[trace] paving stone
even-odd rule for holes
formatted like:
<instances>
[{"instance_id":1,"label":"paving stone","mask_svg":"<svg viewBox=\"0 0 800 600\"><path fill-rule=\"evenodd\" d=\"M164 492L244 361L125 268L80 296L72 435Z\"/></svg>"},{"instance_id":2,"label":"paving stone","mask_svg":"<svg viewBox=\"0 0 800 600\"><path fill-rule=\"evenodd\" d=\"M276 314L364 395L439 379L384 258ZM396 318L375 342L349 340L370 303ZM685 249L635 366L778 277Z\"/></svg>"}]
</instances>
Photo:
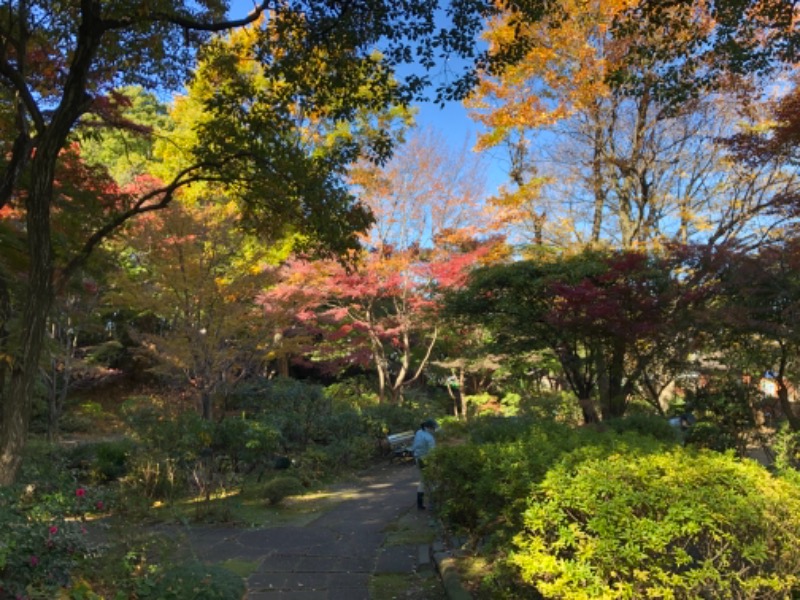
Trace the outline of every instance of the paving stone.
<instances>
[{"instance_id":1,"label":"paving stone","mask_svg":"<svg viewBox=\"0 0 800 600\"><path fill-rule=\"evenodd\" d=\"M342 571L340 558L335 556L306 556L300 560L295 570L298 572L318 572L322 573L327 572L337 572Z\"/></svg>"},{"instance_id":2,"label":"paving stone","mask_svg":"<svg viewBox=\"0 0 800 600\"><path fill-rule=\"evenodd\" d=\"M222 562L230 558L241 558L258 562L258 570L246 579L249 600L387 600L368 596L370 580L374 573L411 573L432 566L428 546L415 544L387 547L387 526L403 515L414 510L417 471L393 466L373 471L359 486L349 484L347 489L354 488L352 496L307 525L241 530L229 528L187 528L171 532L173 536L183 535L195 553L212 562Z\"/></svg>"},{"instance_id":3,"label":"paving stone","mask_svg":"<svg viewBox=\"0 0 800 600\"><path fill-rule=\"evenodd\" d=\"M414 571L416 566L417 550L416 546L403 545L401 546L393 546L382 549L378 556L375 571L377 573L410 573Z\"/></svg>"},{"instance_id":4,"label":"paving stone","mask_svg":"<svg viewBox=\"0 0 800 600\"><path fill-rule=\"evenodd\" d=\"M335 573L328 576L328 583L329 589L352 589L350 590L368 589L370 579L371 575L364 573Z\"/></svg>"},{"instance_id":5,"label":"paving stone","mask_svg":"<svg viewBox=\"0 0 800 600\"><path fill-rule=\"evenodd\" d=\"M287 577L287 573L256 573L250 576L246 581L248 589L260 591L266 591L281 590L286 588Z\"/></svg>"},{"instance_id":6,"label":"paving stone","mask_svg":"<svg viewBox=\"0 0 800 600\"><path fill-rule=\"evenodd\" d=\"M267 572L290 572L295 571L302 558L302 556L281 554L275 554L266 556L259 568L260 571Z\"/></svg>"}]
</instances>

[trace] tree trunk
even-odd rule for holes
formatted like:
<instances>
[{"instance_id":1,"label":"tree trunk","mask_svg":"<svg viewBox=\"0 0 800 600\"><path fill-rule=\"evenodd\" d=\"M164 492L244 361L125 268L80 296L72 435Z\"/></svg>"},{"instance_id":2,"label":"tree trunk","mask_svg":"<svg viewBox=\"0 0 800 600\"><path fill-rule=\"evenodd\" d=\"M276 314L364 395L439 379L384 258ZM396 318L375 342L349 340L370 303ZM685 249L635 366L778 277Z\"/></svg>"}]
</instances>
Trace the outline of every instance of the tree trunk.
<instances>
[{"instance_id":1,"label":"tree trunk","mask_svg":"<svg viewBox=\"0 0 800 600\"><path fill-rule=\"evenodd\" d=\"M288 378L289 376L289 356L283 348L284 337L282 331L278 330L273 334L273 346L275 347L277 354L276 362L277 368L277 373L279 377Z\"/></svg>"},{"instance_id":2,"label":"tree trunk","mask_svg":"<svg viewBox=\"0 0 800 600\"><path fill-rule=\"evenodd\" d=\"M66 402L67 395L69 390L72 370L72 361L77 343L77 337L67 321L67 331L60 332L64 337L64 355L60 373L58 361L56 357L51 360L52 378L49 397L47 438L49 442L55 442L59 436L59 424ZM53 338L58 341L58 327L53 325Z\"/></svg>"},{"instance_id":3,"label":"tree trunk","mask_svg":"<svg viewBox=\"0 0 800 600\"><path fill-rule=\"evenodd\" d=\"M55 164L59 146L54 145L49 148L40 146L32 163L32 180L30 193L26 200L27 213L26 217L28 250L30 258L28 284L25 294L26 299L22 322L24 326L20 352L12 368L9 387L2 403L2 422L0 426L0 485L8 485L14 482L22 459L22 452L26 443L35 383L39 370L39 364L53 293L53 271L50 220L50 207Z\"/></svg>"},{"instance_id":4,"label":"tree trunk","mask_svg":"<svg viewBox=\"0 0 800 600\"><path fill-rule=\"evenodd\" d=\"M591 398L585 398L579 397L578 400L582 413L584 424L590 424L599 423L600 419L593 402Z\"/></svg>"},{"instance_id":5,"label":"tree trunk","mask_svg":"<svg viewBox=\"0 0 800 600\"><path fill-rule=\"evenodd\" d=\"M27 240L29 259L27 288L24 293L23 328L19 348L11 370L9 385L2 400L2 421L0 425L0 485L7 485L14 482L20 465L27 436L35 384L53 296L53 264L50 215L56 162L60 151L76 121L88 108L92 99L86 92L89 71L104 31L100 19L100 2L81 2L81 23L60 103L53 112L50 124L45 124L40 114L30 166L30 185L25 196ZM17 185L16 177L8 182L13 188ZM30 149L21 144L27 158ZM27 133L24 127L19 133Z\"/></svg>"},{"instance_id":6,"label":"tree trunk","mask_svg":"<svg viewBox=\"0 0 800 600\"><path fill-rule=\"evenodd\" d=\"M385 358L376 351L374 354L374 359L378 380L378 388L379 404L384 404L386 399L387 379L387 375L386 371L388 370Z\"/></svg>"},{"instance_id":7,"label":"tree trunk","mask_svg":"<svg viewBox=\"0 0 800 600\"><path fill-rule=\"evenodd\" d=\"M781 409L787 420L792 431L800 431L800 418L795 412L789 397L789 392L785 376L785 372L788 359L785 348L782 345L781 350L782 350L778 373L776 378L779 404Z\"/></svg>"},{"instance_id":8,"label":"tree trunk","mask_svg":"<svg viewBox=\"0 0 800 600\"><path fill-rule=\"evenodd\" d=\"M593 196L593 213L591 235L590 241L594 244L598 243L602 232L603 214L606 207L606 199L604 175L603 170L606 150L604 142L603 127L599 100L593 108L592 115L595 122L593 136L592 174L591 176Z\"/></svg>"},{"instance_id":9,"label":"tree trunk","mask_svg":"<svg viewBox=\"0 0 800 600\"><path fill-rule=\"evenodd\" d=\"M624 384L626 345L624 340L618 340L613 343L611 360L607 363L602 352L597 352L598 385L600 396L600 405L603 419L623 417L627 406L627 398L629 393L628 385Z\"/></svg>"},{"instance_id":10,"label":"tree trunk","mask_svg":"<svg viewBox=\"0 0 800 600\"><path fill-rule=\"evenodd\" d=\"M202 389L200 394L201 398L201 402L202 418L207 421L211 421L213 416L212 405L212 395L210 391L206 389Z\"/></svg>"},{"instance_id":11,"label":"tree trunk","mask_svg":"<svg viewBox=\"0 0 800 600\"><path fill-rule=\"evenodd\" d=\"M11 299L7 280L0 275L0 354L7 356L9 353L9 331L7 325L12 316ZM0 400L2 400L5 388L9 366L8 361L0 360Z\"/></svg>"}]
</instances>

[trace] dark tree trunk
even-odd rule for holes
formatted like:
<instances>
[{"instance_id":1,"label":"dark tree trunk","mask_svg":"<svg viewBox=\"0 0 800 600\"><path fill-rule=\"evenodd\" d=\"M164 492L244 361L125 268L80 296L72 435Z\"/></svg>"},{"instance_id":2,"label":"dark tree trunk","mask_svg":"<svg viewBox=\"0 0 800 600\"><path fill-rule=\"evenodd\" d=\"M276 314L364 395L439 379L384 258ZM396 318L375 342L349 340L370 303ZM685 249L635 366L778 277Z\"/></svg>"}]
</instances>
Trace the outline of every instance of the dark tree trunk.
<instances>
[{"instance_id":1,"label":"dark tree trunk","mask_svg":"<svg viewBox=\"0 0 800 600\"><path fill-rule=\"evenodd\" d=\"M51 207L56 164L59 154L76 122L90 105L91 98L86 92L89 72L104 32L100 16L101 2L85 0L80 5L82 19L75 42L75 48L59 105L53 112L49 124L45 122L41 114L36 114L37 128L34 148L29 148L27 144L14 144L27 155L14 157L22 163L26 162L29 150L33 152L29 167L30 185L25 196L27 239L29 258L27 287L24 293L23 333L10 375L9 385L2 400L2 421L0 425L0 485L12 484L20 466L27 436L34 391L54 290L54 269L51 242ZM13 176L3 185L10 190L16 182ZM21 166L16 166L14 171L21 172Z\"/></svg>"},{"instance_id":2,"label":"dark tree trunk","mask_svg":"<svg viewBox=\"0 0 800 600\"><path fill-rule=\"evenodd\" d=\"M0 426L0 486L13 483L20 465L23 451L27 438L33 396L53 293L53 270L50 231L50 204L55 164L60 145L54 144L50 147L40 147L32 164L32 185L27 201L27 238L30 260L28 284L25 294L25 307L23 311L23 335L20 353L12 368L9 385L2 403L2 422Z\"/></svg>"}]
</instances>

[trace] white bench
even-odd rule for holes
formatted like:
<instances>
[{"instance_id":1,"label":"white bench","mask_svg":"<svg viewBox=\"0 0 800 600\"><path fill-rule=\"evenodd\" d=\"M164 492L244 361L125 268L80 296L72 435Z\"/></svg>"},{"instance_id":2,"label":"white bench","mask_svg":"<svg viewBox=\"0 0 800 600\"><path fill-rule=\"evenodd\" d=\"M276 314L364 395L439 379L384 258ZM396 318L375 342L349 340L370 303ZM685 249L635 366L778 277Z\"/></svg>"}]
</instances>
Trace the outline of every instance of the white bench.
<instances>
[{"instance_id":1,"label":"white bench","mask_svg":"<svg viewBox=\"0 0 800 600\"><path fill-rule=\"evenodd\" d=\"M413 457L413 453L412 448L415 435L415 431L407 431L389 435L386 438L389 452L392 458L399 458L404 459Z\"/></svg>"}]
</instances>

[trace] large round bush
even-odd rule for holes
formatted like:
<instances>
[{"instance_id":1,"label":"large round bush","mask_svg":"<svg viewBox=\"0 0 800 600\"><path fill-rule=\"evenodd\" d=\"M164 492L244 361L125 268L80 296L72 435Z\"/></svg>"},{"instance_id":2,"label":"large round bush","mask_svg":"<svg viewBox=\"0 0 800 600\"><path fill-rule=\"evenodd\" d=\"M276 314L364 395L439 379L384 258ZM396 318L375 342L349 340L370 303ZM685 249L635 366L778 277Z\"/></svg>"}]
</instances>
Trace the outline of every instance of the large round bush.
<instances>
[{"instance_id":1,"label":"large round bush","mask_svg":"<svg viewBox=\"0 0 800 600\"><path fill-rule=\"evenodd\" d=\"M660 453L617 452L605 457L588 457L582 461L567 460L547 473L524 514L524 530L516 536L510 562L518 569L523 581L547 598L593 598L750 599L786 598L800 589L800 490L787 481L773 477L756 463L710 452L692 453L682 448Z\"/></svg>"}]
</instances>

